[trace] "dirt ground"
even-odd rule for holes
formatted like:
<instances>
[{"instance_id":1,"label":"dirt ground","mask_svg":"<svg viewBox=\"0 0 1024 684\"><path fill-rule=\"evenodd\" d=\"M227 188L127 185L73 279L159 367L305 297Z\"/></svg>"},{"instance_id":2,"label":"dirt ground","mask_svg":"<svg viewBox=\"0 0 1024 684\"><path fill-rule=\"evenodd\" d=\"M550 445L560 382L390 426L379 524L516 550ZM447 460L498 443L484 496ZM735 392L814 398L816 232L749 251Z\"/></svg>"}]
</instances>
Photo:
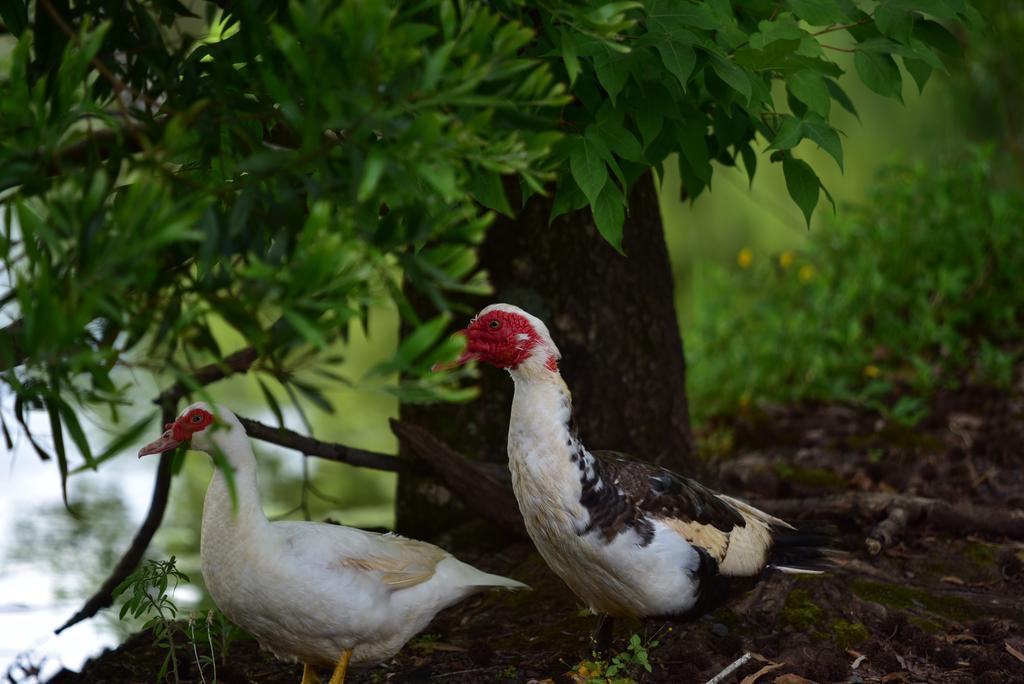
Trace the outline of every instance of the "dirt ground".
<instances>
[{"instance_id":1,"label":"dirt ground","mask_svg":"<svg viewBox=\"0 0 1024 684\"><path fill-rule=\"evenodd\" d=\"M724 682L791 684L837 682L1024 683L1024 543L976 536L910 523L898 544L872 557L863 543L873 524L851 518L830 520L838 529L834 545L849 552L834 569L820 576L768 575L756 589L713 614L689 624L617 622L612 657L594 660L589 639L596 622L526 544L477 525L439 541L467 561L530 583L533 592L483 594L448 610L388 664L350 672L349 682L604 682L610 665L618 661L614 681L703 683L747 651L755 655ZM713 422L701 435L702 451L726 492L756 499L809 498L849 491L898 492L956 502L1024 510L1024 393L967 388L937 396L926 419L913 428L898 426L869 411L845 405L804 405L757 410ZM151 683L165 656L145 633L89 663L82 674L60 673L53 684ZM275 662L248 639L232 643L227 663L218 663L218 679L226 683L298 683L302 668ZM190 654L180 658L182 681L201 682ZM643 654L650 662L650 673L642 666Z\"/></svg>"}]
</instances>

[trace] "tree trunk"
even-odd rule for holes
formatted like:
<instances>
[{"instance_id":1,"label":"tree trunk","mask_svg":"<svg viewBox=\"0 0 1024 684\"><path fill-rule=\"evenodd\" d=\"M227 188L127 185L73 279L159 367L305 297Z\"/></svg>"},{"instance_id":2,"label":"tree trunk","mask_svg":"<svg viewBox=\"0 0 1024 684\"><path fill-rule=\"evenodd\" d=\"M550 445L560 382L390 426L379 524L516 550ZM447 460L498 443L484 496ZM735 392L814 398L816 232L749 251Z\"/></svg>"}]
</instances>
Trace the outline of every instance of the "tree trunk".
<instances>
[{"instance_id":1,"label":"tree trunk","mask_svg":"<svg viewBox=\"0 0 1024 684\"><path fill-rule=\"evenodd\" d=\"M627 257L620 256L598 233L588 209L563 216L548 226L551 197L532 196L515 220L501 217L490 228L480 251L481 266L489 272L495 295L467 302L476 310L494 301L515 304L545 320L562 354L561 371L572 392L581 438L590 449L620 449L645 460L685 472L693 451L685 389L685 363L674 304L674 289L654 183L649 172L633 185L623 244ZM513 383L505 373L485 366L480 373L481 397L466 405L402 406L402 419L421 426L466 456L504 463ZM462 504L437 484L420 477L402 475L398 484L397 528L416 537L430 537L466 519ZM521 205L517 197L509 196L513 207ZM468 321L455 321L457 329Z\"/></svg>"}]
</instances>

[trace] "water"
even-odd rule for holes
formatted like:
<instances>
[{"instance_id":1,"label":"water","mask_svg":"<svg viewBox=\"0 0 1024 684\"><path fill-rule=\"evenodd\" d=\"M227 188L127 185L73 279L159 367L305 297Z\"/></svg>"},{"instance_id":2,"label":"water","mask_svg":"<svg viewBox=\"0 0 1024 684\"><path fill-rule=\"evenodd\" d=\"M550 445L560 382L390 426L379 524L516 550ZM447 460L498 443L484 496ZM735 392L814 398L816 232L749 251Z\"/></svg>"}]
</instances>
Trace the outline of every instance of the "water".
<instances>
[{"instance_id":1,"label":"water","mask_svg":"<svg viewBox=\"0 0 1024 684\"><path fill-rule=\"evenodd\" d=\"M41 461L24 437L0 463L0 577L0 676L9 670L21 654L21 664L42 665L42 680L54 674L63 667L78 670L87 658L119 642L120 635L106 622L94 619L83 622L57 636L52 631L80 608L85 597L97 586L95 574L111 567L106 561L119 555L128 545L147 510L156 462L122 458L109 463L102 473L82 473L71 480L72 494L82 507L112 514L105 520L88 519L77 522L63 507L56 464ZM35 413L29 423L35 434L44 435L49 431L46 416ZM19 682L17 667L11 671ZM86 529L94 534L79 534Z\"/></svg>"}]
</instances>

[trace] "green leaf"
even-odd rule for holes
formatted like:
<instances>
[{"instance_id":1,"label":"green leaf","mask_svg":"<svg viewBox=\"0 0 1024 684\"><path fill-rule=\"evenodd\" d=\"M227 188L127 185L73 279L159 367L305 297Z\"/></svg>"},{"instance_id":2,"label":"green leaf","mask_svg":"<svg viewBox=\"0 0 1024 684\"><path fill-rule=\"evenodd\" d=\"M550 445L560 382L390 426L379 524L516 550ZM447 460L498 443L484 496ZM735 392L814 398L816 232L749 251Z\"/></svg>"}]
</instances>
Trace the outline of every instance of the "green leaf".
<instances>
[{"instance_id":1,"label":"green leaf","mask_svg":"<svg viewBox=\"0 0 1024 684\"><path fill-rule=\"evenodd\" d=\"M306 317L293 309L285 309L282 313L283 316L296 332L309 343L322 350L327 348L327 342L318 328Z\"/></svg>"},{"instance_id":2,"label":"green leaf","mask_svg":"<svg viewBox=\"0 0 1024 684\"><path fill-rule=\"evenodd\" d=\"M276 398L260 377L256 376L257 382L268 406L274 414L277 421L278 427L284 428L285 422L283 412Z\"/></svg>"},{"instance_id":3,"label":"green leaf","mask_svg":"<svg viewBox=\"0 0 1024 684\"><path fill-rule=\"evenodd\" d=\"M714 15L708 3L704 2L695 3L688 0L647 0L647 27L650 32L666 35L677 35L680 30L684 31L691 27L708 30L713 30L721 27L721 23Z\"/></svg>"},{"instance_id":4,"label":"green leaf","mask_svg":"<svg viewBox=\"0 0 1024 684\"><path fill-rule=\"evenodd\" d=\"M570 151L570 169L574 179L592 206L596 205L598 198L608 179L607 169L599 148L590 136L580 136Z\"/></svg>"},{"instance_id":5,"label":"green leaf","mask_svg":"<svg viewBox=\"0 0 1024 684\"><path fill-rule=\"evenodd\" d=\"M801 69L789 74L786 79L787 86L794 97L808 106L810 110L827 119L830 111L831 95L823 77L819 72L808 69Z\"/></svg>"},{"instance_id":6,"label":"green leaf","mask_svg":"<svg viewBox=\"0 0 1024 684\"><path fill-rule=\"evenodd\" d=\"M368 157L364 165L362 176L360 180L357 192L357 201L363 202L369 199L375 191L384 170L386 164L384 155L375 149Z\"/></svg>"},{"instance_id":7,"label":"green leaf","mask_svg":"<svg viewBox=\"0 0 1024 684\"><path fill-rule=\"evenodd\" d=\"M841 2L834 0L786 0L785 4L794 14L812 25L823 26L833 24L840 24L849 20L848 10L851 3Z\"/></svg>"},{"instance_id":8,"label":"green leaf","mask_svg":"<svg viewBox=\"0 0 1024 684\"><path fill-rule=\"evenodd\" d=\"M745 169L747 173L750 185L752 186L753 181L757 166L757 155L751 145L747 144L740 148L739 151L742 157Z\"/></svg>"},{"instance_id":9,"label":"green leaf","mask_svg":"<svg viewBox=\"0 0 1024 684\"><path fill-rule=\"evenodd\" d=\"M913 33L915 38L951 57L959 57L962 53L960 41L942 25L934 21L928 20L919 20L915 23Z\"/></svg>"},{"instance_id":10,"label":"green leaf","mask_svg":"<svg viewBox=\"0 0 1024 684\"><path fill-rule=\"evenodd\" d=\"M636 120L637 127L641 135L644 149L646 149L657 137L661 131L664 124L664 116L656 107L648 105L636 108L634 115Z\"/></svg>"},{"instance_id":11,"label":"green leaf","mask_svg":"<svg viewBox=\"0 0 1024 684\"><path fill-rule=\"evenodd\" d=\"M328 401L319 388L311 384L305 383L293 378L290 382L304 397L323 412L334 415L334 406Z\"/></svg>"},{"instance_id":12,"label":"green leaf","mask_svg":"<svg viewBox=\"0 0 1024 684\"><path fill-rule=\"evenodd\" d=\"M601 43L593 58L595 70L598 80L607 93L614 105L617 96L622 90L629 78L630 72L630 55L611 49L606 43Z\"/></svg>"},{"instance_id":13,"label":"green leaf","mask_svg":"<svg viewBox=\"0 0 1024 684\"><path fill-rule=\"evenodd\" d=\"M804 135L832 156L842 171L843 169L843 151L841 142L838 132L828 124L827 120L810 113L803 122L802 128Z\"/></svg>"},{"instance_id":14,"label":"green leaf","mask_svg":"<svg viewBox=\"0 0 1024 684\"><path fill-rule=\"evenodd\" d=\"M707 185L710 181L713 172L710 161L706 137L706 120L696 116L680 123L675 126L676 137L685 160L689 169L700 180L701 186ZM697 188L689 188L694 197L697 193Z\"/></svg>"},{"instance_id":15,"label":"green leaf","mask_svg":"<svg viewBox=\"0 0 1024 684\"><path fill-rule=\"evenodd\" d=\"M783 161L783 168L787 189L791 197L801 210L809 228L810 219L819 197L820 182L816 174L808 164L787 154Z\"/></svg>"},{"instance_id":16,"label":"green leaf","mask_svg":"<svg viewBox=\"0 0 1024 684\"><path fill-rule=\"evenodd\" d=\"M135 443L149 427L157 412L149 413L134 423L126 430L113 439L91 462L75 469L72 474L81 472L88 468L95 470L99 465L120 454L131 445Z\"/></svg>"},{"instance_id":17,"label":"green leaf","mask_svg":"<svg viewBox=\"0 0 1024 684\"><path fill-rule=\"evenodd\" d=\"M16 37L20 37L22 33L28 26L27 0L0 0L0 17L8 31Z\"/></svg>"},{"instance_id":18,"label":"green leaf","mask_svg":"<svg viewBox=\"0 0 1024 684\"><path fill-rule=\"evenodd\" d=\"M665 67L676 77L685 92L688 80L696 63L696 56L692 46L669 37L655 44Z\"/></svg>"},{"instance_id":19,"label":"green leaf","mask_svg":"<svg viewBox=\"0 0 1024 684\"><path fill-rule=\"evenodd\" d=\"M474 198L481 204L508 217L512 217L513 213L505 192L501 177L496 172L479 170L469 176L469 189Z\"/></svg>"},{"instance_id":20,"label":"green leaf","mask_svg":"<svg viewBox=\"0 0 1024 684\"><path fill-rule=\"evenodd\" d=\"M853 115L859 120L859 116L853 102L841 87L833 79L825 79L827 87L832 98L838 102L841 107Z\"/></svg>"},{"instance_id":21,"label":"green leaf","mask_svg":"<svg viewBox=\"0 0 1024 684\"><path fill-rule=\"evenodd\" d=\"M67 481L69 473L59 409L53 399L45 399L47 412L49 417L54 448L58 464L61 482L61 490L63 502L66 509L74 515L69 503L67 491Z\"/></svg>"},{"instance_id":22,"label":"green leaf","mask_svg":"<svg viewBox=\"0 0 1024 684\"><path fill-rule=\"evenodd\" d=\"M625 204L621 192L614 183L608 183L601 192L596 203L591 205L596 226L601 234L620 254L624 254L622 247L622 243L625 213Z\"/></svg>"},{"instance_id":23,"label":"green leaf","mask_svg":"<svg viewBox=\"0 0 1024 684\"><path fill-rule=\"evenodd\" d=\"M787 15L775 20L763 20L758 23L758 32L750 36L750 46L759 50L772 43L782 40L800 40L808 34L789 16Z\"/></svg>"},{"instance_id":24,"label":"green leaf","mask_svg":"<svg viewBox=\"0 0 1024 684\"><path fill-rule=\"evenodd\" d=\"M891 55L880 52L857 49L854 58L855 68L862 81L873 91L880 95L893 98L902 102L902 78L898 67Z\"/></svg>"},{"instance_id":25,"label":"green leaf","mask_svg":"<svg viewBox=\"0 0 1024 684\"><path fill-rule=\"evenodd\" d=\"M641 145L632 132L619 123L599 120L596 125L596 129L607 148L623 159L640 163L645 162Z\"/></svg>"},{"instance_id":26,"label":"green leaf","mask_svg":"<svg viewBox=\"0 0 1024 684\"><path fill-rule=\"evenodd\" d=\"M571 85L575 83L577 76L582 72L575 45L573 41L574 34L570 31L566 31L561 33L561 52L563 60Z\"/></svg>"},{"instance_id":27,"label":"green leaf","mask_svg":"<svg viewBox=\"0 0 1024 684\"><path fill-rule=\"evenodd\" d=\"M772 140L769 149L785 150L790 149L798 144L803 137L803 123L801 119L789 115L785 115Z\"/></svg>"},{"instance_id":28,"label":"green leaf","mask_svg":"<svg viewBox=\"0 0 1024 684\"><path fill-rule=\"evenodd\" d=\"M562 174L559 180L548 221L549 225L560 216L587 206L588 200L570 175Z\"/></svg>"},{"instance_id":29,"label":"green leaf","mask_svg":"<svg viewBox=\"0 0 1024 684\"><path fill-rule=\"evenodd\" d=\"M913 18L910 8L914 3L903 0L889 0L879 3L874 13L875 23L882 34L900 42L905 42L910 37L913 27Z\"/></svg>"},{"instance_id":30,"label":"green leaf","mask_svg":"<svg viewBox=\"0 0 1024 684\"><path fill-rule=\"evenodd\" d=\"M72 440L87 463L92 461L93 457L89 443L73 408L60 398L54 398L53 402L57 407L60 412L61 418L67 431L71 436Z\"/></svg>"},{"instance_id":31,"label":"green leaf","mask_svg":"<svg viewBox=\"0 0 1024 684\"><path fill-rule=\"evenodd\" d=\"M933 71L933 68L923 60L904 57L902 59L905 68L911 75L918 87L919 93L923 93L923 90Z\"/></svg>"},{"instance_id":32,"label":"green leaf","mask_svg":"<svg viewBox=\"0 0 1024 684\"><path fill-rule=\"evenodd\" d=\"M712 66L716 74L727 84L743 96L744 101L749 102L751 93L751 86L747 71L733 62L713 54L711 61Z\"/></svg>"}]
</instances>

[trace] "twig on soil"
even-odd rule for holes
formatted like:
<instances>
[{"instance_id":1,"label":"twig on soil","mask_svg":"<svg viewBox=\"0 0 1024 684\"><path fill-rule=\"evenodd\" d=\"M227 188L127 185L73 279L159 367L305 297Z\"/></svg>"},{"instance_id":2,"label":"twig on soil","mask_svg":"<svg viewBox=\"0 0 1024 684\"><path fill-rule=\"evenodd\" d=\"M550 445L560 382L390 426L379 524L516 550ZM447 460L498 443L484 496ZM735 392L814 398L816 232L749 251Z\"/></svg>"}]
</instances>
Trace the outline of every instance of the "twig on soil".
<instances>
[{"instance_id":1,"label":"twig on soil","mask_svg":"<svg viewBox=\"0 0 1024 684\"><path fill-rule=\"evenodd\" d=\"M802 518L857 518L862 522L873 523L887 515L892 509L901 508L906 512L907 523L958 534L980 533L991 536L1024 539L1024 510L1000 508L965 504L955 505L946 501L914 496L872 492L847 492L831 496L803 499L761 499L750 502L765 511L786 519L798 520Z\"/></svg>"},{"instance_id":2,"label":"twig on soil","mask_svg":"<svg viewBox=\"0 0 1024 684\"><path fill-rule=\"evenodd\" d=\"M906 528L909 518L907 510L894 504L889 510L887 517L874 528L865 541L865 546L870 555L875 556L884 550L894 545L902 535Z\"/></svg>"},{"instance_id":3,"label":"twig on soil","mask_svg":"<svg viewBox=\"0 0 1024 684\"><path fill-rule=\"evenodd\" d=\"M719 673L707 681L706 684L719 684L741 667L747 663L752 657L751 653L747 652L725 668Z\"/></svg>"}]
</instances>

